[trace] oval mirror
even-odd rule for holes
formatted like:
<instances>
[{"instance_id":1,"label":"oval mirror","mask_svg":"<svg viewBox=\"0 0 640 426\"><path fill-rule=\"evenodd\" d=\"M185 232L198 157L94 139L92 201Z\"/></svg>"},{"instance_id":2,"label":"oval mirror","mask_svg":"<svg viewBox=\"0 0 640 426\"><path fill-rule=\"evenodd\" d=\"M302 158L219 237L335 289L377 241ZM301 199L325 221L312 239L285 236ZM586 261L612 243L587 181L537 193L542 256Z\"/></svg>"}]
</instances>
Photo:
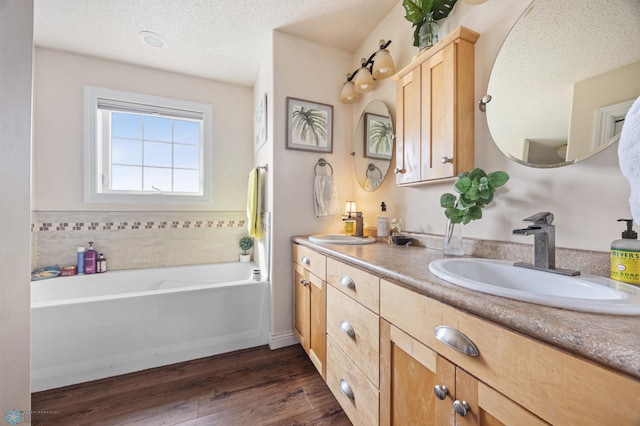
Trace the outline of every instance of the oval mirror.
<instances>
[{"instance_id":1,"label":"oval mirror","mask_svg":"<svg viewBox=\"0 0 640 426\"><path fill-rule=\"evenodd\" d=\"M394 148L394 132L392 118L389 110L382 100L372 100L365 108L359 120L354 135L353 161L356 178L361 187L366 191L375 191L383 182L387 174Z\"/></svg>"},{"instance_id":2,"label":"oval mirror","mask_svg":"<svg viewBox=\"0 0 640 426\"><path fill-rule=\"evenodd\" d=\"M520 163L534 167L557 167L575 163L591 156L617 141L626 112L640 93L640 2L636 0L585 0L575 1L535 0L516 23L508 35L497 56L490 75L487 92L492 98L486 106L487 121L491 135L499 149L508 157Z\"/></svg>"}]
</instances>

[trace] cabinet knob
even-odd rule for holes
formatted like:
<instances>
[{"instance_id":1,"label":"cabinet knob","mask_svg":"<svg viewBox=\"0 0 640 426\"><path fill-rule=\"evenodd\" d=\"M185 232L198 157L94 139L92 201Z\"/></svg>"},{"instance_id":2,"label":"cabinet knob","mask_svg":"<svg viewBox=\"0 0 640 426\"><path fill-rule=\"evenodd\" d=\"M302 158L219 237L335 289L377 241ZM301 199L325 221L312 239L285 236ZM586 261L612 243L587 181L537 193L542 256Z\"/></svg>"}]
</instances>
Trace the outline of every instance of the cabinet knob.
<instances>
[{"instance_id":1,"label":"cabinet knob","mask_svg":"<svg viewBox=\"0 0 640 426\"><path fill-rule=\"evenodd\" d=\"M350 289L354 289L356 287L355 284L355 283L351 277L344 275L340 280L340 284L345 287Z\"/></svg>"},{"instance_id":2,"label":"cabinet knob","mask_svg":"<svg viewBox=\"0 0 640 426\"><path fill-rule=\"evenodd\" d=\"M470 339L457 329L446 326L437 326L434 331L435 332L435 336L439 341L452 348L467 355L473 356L475 357L480 355L478 349Z\"/></svg>"},{"instance_id":3,"label":"cabinet knob","mask_svg":"<svg viewBox=\"0 0 640 426\"><path fill-rule=\"evenodd\" d=\"M340 323L340 329L348 336L352 338L356 337L355 336L355 332L352 326L348 321L344 320L343 319Z\"/></svg>"},{"instance_id":4,"label":"cabinet knob","mask_svg":"<svg viewBox=\"0 0 640 426\"><path fill-rule=\"evenodd\" d=\"M441 163L444 164L451 163L453 160L454 159L446 156L443 156L441 159Z\"/></svg>"},{"instance_id":5,"label":"cabinet knob","mask_svg":"<svg viewBox=\"0 0 640 426\"><path fill-rule=\"evenodd\" d=\"M403 168L396 167L394 170L394 173L397 174L405 173L407 171Z\"/></svg>"},{"instance_id":6,"label":"cabinet knob","mask_svg":"<svg viewBox=\"0 0 640 426\"><path fill-rule=\"evenodd\" d=\"M349 384L343 379L341 379L339 384L340 388L344 395L348 397L349 399L354 400L355 398L354 394Z\"/></svg>"},{"instance_id":7,"label":"cabinet knob","mask_svg":"<svg viewBox=\"0 0 640 426\"><path fill-rule=\"evenodd\" d=\"M308 286L310 283L309 281L304 279L300 279L300 283L304 286Z\"/></svg>"},{"instance_id":8,"label":"cabinet knob","mask_svg":"<svg viewBox=\"0 0 640 426\"><path fill-rule=\"evenodd\" d=\"M449 392L448 388L444 385L436 385L434 388L434 393L439 400L445 400Z\"/></svg>"},{"instance_id":9,"label":"cabinet knob","mask_svg":"<svg viewBox=\"0 0 640 426\"><path fill-rule=\"evenodd\" d=\"M472 410L471 409L470 405L465 401L455 400L453 404L454 411L460 416L463 417L467 415L468 411Z\"/></svg>"},{"instance_id":10,"label":"cabinet knob","mask_svg":"<svg viewBox=\"0 0 640 426\"><path fill-rule=\"evenodd\" d=\"M305 255L301 259L302 263L308 266L310 266L310 264L311 262L309 257Z\"/></svg>"}]
</instances>

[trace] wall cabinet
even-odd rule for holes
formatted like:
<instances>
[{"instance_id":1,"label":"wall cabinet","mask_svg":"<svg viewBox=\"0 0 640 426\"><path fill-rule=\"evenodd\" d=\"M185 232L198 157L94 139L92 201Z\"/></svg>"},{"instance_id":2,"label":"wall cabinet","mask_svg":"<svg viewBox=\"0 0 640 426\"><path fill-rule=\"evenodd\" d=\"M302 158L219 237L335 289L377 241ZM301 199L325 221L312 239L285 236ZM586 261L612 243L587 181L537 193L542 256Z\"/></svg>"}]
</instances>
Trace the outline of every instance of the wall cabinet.
<instances>
[{"instance_id":1,"label":"wall cabinet","mask_svg":"<svg viewBox=\"0 0 640 426\"><path fill-rule=\"evenodd\" d=\"M396 82L396 184L401 185L424 183L454 177L460 173L474 169L474 45L480 34L463 27L459 27L440 42L422 54L395 75Z\"/></svg>"},{"instance_id":2,"label":"wall cabinet","mask_svg":"<svg viewBox=\"0 0 640 426\"><path fill-rule=\"evenodd\" d=\"M326 320L326 257L305 247L294 244L293 249L294 301L294 325L293 329L295 335L324 379L326 374L326 338L325 334Z\"/></svg>"}]
</instances>

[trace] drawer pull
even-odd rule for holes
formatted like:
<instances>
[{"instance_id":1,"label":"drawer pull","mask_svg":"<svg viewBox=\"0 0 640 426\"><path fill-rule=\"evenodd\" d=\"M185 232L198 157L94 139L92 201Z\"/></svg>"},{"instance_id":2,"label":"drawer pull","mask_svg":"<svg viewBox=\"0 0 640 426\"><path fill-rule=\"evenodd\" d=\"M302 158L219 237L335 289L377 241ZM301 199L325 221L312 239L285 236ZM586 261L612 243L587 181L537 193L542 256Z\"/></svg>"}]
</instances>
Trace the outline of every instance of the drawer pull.
<instances>
[{"instance_id":1,"label":"drawer pull","mask_svg":"<svg viewBox=\"0 0 640 426\"><path fill-rule=\"evenodd\" d=\"M310 266L311 262L309 257L305 255L305 256L302 257L301 260L302 263L308 266Z\"/></svg>"},{"instance_id":2,"label":"drawer pull","mask_svg":"<svg viewBox=\"0 0 640 426\"><path fill-rule=\"evenodd\" d=\"M451 157L443 156L441 159L441 163L444 164L451 163L453 159Z\"/></svg>"},{"instance_id":3,"label":"drawer pull","mask_svg":"<svg viewBox=\"0 0 640 426\"><path fill-rule=\"evenodd\" d=\"M444 385L436 385L434 388L434 393L439 400L445 400L449 392L448 388Z\"/></svg>"},{"instance_id":4,"label":"drawer pull","mask_svg":"<svg viewBox=\"0 0 640 426\"><path fill-rule=\"evenodd\" d=\"M446 326L439 326L435 328L435 337L444 344L463 353L474 357L479 356L479 351L473 342L466 336L457 329Z\"/></svg>"},{"instance_id":5,"label":"drawer pull","mask_svg":"<svg viewBox=\"0 0 640 426\"><path fill-rule=\"evenodd\" d=\"M355 283L351 277L344 275L340 280L340 284L345 287L351 289L355 289Z\"/></svg>"},{"instance_id":6,"label":"drawer pull","mask_svg":"<svg viewBox=\"0 0 640 426\"><path fill-rule=\"evenodd\" d=\"M347 335L352 338L356 337L355 336L355 332L352 326L348 321L344 320L340 322L340 329Z\"/></svg>"},{"instance_id":7,"label":"drawer pull","mask_svg":"<svg viewBox=\"0 0 640 426\"><path fill-rule=\"evenodd\" d=\"M468 411L472 410L471 409L470 405L465 401L455 400L453 404L454 411L460 416L463 417L467 415Z\"/></svg>"},{"instance_id":8,"label":"drawer pull","mask_svg":"<svg viewBox=\"0 0 640 426\"><path fill-rule=\"evenodd\" d=\"M310 283L309 281L304 279L300 279L300 283L304 286L308 286Z\"/></svg>"},{"instance_id":9,"label":"drawer pull","mask_svg":"<svg viewBox=\"0 0 640 426\"><path fill-rule=\"evenodd\" d=\"M348 397L349 399L354 400L355 398L354 394L349 384L343 379L341 379L339 384L340 388L344 395Z\"/></svg>"}]
</instances>

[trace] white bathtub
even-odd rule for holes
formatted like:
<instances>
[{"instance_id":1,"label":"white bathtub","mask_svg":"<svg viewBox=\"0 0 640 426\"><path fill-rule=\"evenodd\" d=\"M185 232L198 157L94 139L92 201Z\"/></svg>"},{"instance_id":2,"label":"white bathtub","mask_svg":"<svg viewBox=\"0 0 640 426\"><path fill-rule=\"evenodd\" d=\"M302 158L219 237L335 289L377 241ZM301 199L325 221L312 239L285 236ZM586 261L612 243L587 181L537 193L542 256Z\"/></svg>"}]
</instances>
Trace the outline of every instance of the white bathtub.
<instances>
[{"instance_id":1,"label":"white bathtub","mask_svg":"<svg viewBox=\"0 0 640 426\"><path fill-rule=\"evenodd\" d=\"M265 344L269 341L269 284L265 281L254 281L252 277L253 263L222 263L217 264L116 271L99 274L56 278L32 282L31 301L31 388L33 392L87 381Z\"/></svg>"}]
</instances>

